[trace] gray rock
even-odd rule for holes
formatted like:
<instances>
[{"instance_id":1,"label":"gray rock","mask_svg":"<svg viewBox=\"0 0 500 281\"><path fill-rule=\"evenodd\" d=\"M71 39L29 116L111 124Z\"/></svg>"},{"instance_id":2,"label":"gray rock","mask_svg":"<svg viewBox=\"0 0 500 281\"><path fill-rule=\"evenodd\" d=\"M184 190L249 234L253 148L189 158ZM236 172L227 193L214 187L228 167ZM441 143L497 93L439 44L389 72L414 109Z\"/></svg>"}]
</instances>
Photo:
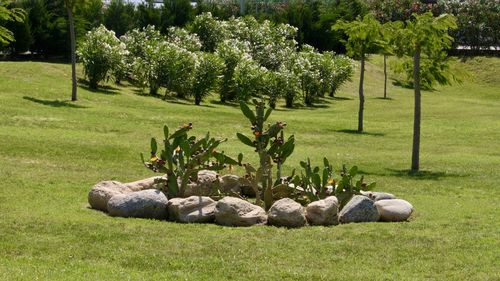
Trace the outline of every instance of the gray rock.
<instances>
[{"instance_id":1,"label":"gray rock","mask_svg":"<svg viewBox=\"0 0 500 281\"><path fill-rule=\"evenodd\" d=\"M374 203L379 212L381 221L387 221L394 222L405 221L409 218L413 211L413 206L408 202L404 200L400 199L389 199L385 200L381 200Z\"/></svg>"},{"instance_id":2,"label":"gray rock","mask_svg":"<svg viewBox=\"0 0 500 281\"><path fill-rule=\"evenodd\" d=\"M338 210L339 206L338 199L334 196L330 196L324 199L312 202L306 207L306 217L310 225L325 225L325 226L338 224Z\"/></svg>"},{"instance_id":3,"label":"gray rock","mask_svg":"<svg viewBox=\"0 0 500 281\"><path fill-rule=\"evenodd\" d=\"M107 206L108 202L112 197L116 195L129 193L132 191L123 184L117 181L102 181L93 186L91 190L88 195L88 201L91 207L95 209L107 212Z\"/></svg>"},{"instance_id":4,"label":"gray rock","mask_svg":"<svg viewBox=\"0 0 500 281\"><path fill-rule=\"evenodd\" d=\"M157 176L144 179L124 184L127 187L132 191L139 191L149 189L161 189L165 187L166 179L166 175L164 176Z\"/></svg>"},{"instance_id":5,"label":"gray rock","mask_svg":"<svg viewBox=\"0 0 500 281\"><path fill-rule=\"evenodd\" d=\"M235 175L227 174L221 177L220 178L220 188L222 192L227 193L231 193L240 194L241 192L240 182L240 178Z\"/></svg>"},{"instance_id":6,"label":"gray rock","mask_svg":"<svg viewBox=\"0 0 500 281\"><path fill-rule=\"evenodd\" d=\"M172 220L185 223L202 223L213 222L215 218L215 208L216 202L209 197L195 196L191 196L187 198L173 198L168 201L168 209L169 219Z\"/></svg>"},{"instance_id":7,"label":"gray rock","mask_svg":"<svg viewBox=\"0 0 500 281\"><path fill-rule=\"evenodd\" d=\"M217 194L217 189L220 184L219 180L219 176L217 172L209 170L202 170L198 172L197 177L198 177L196 182L189 183L183 195L187 197L190 196L208 196L212 195Z\"/></svg>"},{"instance_id":8,"label":"gray rock","mask_svg":"<svg viewBox=\"0 0 500 281\"><path fill-rule=\"evenodd\" d=\"M389 199L396 199L396 197L392 194L383 192L365 191L361 191L361 194L365 196L366 196L374 201L384 200Z\"/></svg>"},{"instance_id":9,"label":"gray rock","mask_svg":"<svg viewBox=\"0 0 500 281\"><path fill-rule=\"evenodd\" d=\"M126 194L121 194L113 196L109 201L107 206L110 216L129 217L163 219L167 219L167 210L168 198L159 190L149 189L147 190L139 191Z\"/></svg>"},{"instance_id":10,"label":"gray rock","mask_svg":"<svg viewBox=\"0 0 500 281\"><path fill-rule=\"evenodd\" d=\"M375 222L379 220L379 214L377 208L374 204L374 201L365 196L361 195L355 195L342 209L339 214L339 222L342 223L365 222Z\"/></svg>"},{"instance_id":11,"label":"gray rock","mask_svg":"<svg viewBox=\"0 0 500 281\"><path fill-rule=\"evenodd\" d=\"M267 217L266 213L263 208L250 203L244 200L234 197L225 197L217 202L215 212L215 219L217 224L229 226L242 226L263 225L267 223Z\"/></svg>"},{"instance_id":12,"label":"gray rock","mask_svg":"<svg viewBox=\"0 0 500 281\"><path fill-rule=\"evenodd\" d=\"M301 227L307 224L304 208L300 204L289 198L283 198L273 203L269 210L268 215L268 223L275 226L294 227Z\"/></svg>"}]
</instances>

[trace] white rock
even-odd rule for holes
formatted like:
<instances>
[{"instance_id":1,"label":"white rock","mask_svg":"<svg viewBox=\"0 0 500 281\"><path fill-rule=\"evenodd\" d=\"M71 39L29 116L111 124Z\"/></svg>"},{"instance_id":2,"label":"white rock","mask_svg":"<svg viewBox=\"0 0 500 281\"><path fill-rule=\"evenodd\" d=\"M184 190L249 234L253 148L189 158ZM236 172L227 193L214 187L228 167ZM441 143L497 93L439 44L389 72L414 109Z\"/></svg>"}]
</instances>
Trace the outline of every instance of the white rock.
<instances>
[{"instance_id":1,"label":"white rock","mask_svg":"<svg viewBox=\"0 0 500 281\"><path fill-rule=\"evenodd\" d=\"M165 183L166 179L166 175L162 177L158 176L152 177L124 184L127 187L132 191L139 191L149 189L160 189L164 188ZM161 182L162 178L165 181Z\"/></svg>"},{"instance_id":2,"label":"white rock","mask_svg":"<svg viewBox=\"0 0 500 281\"><path fill-rule=\"evenodd\" d=\"M200 223L213 222L215 218L215 206L217 202L213 200L209 197L195 196L191 196L187 198L174 198L169 200L168 205L168 209L169 219L172 220L185 223Z\"/></svg>"},{"instance_id":3,"label":"white rock","mask_svg":"<svg viewBox=\"0 0 500 281\"><path fill-rule=\"evenodd\" d=\"M365 196L366 196L374 201L384 200L389 199L396 199L396 197L392 194L383 192L365 191L361 191L361 194Z\"/></svg>"},{"instance_id":4,"label":"white rock","mask_svg":"<svg viewBox=\"0 0 500 281\"><path fill-rule=\"evenodd\" d=\"M208 196L212 195L217 194L217 190L219 183L218 173L214 171L208 170L202 170L198 172L197 177L198 177L196 182L189 183L184 192L184 196L188 197L189 196Z\"/></svg>"},{"instance_id":5,"label":"white rock","mask_svg":"<svg viewBox=\"0 0 500 281\"><path fill-rule=\"evenodd\" d=\"M268 215L268 223L271 225L289 227L301 227L307 224L304 208L300 204L289 198L283 198L273 203L269 210Z\"/></svg>"},{"instance_id":6,"label":"white rock","mask_svg":"<svg viewBox=\"0 0 500 281\"><path fill-rule=\"evenodd\" d=\"M374 204L374 201L365 196L361 195L355 195L342 209L339 214L339 223L366 222L374 222L378 221L380 216L377 209Z\"/></svg>"},{"instance_id":7,"label":"white rock","mask_svg":"<svg viewBox=\"0 0 500 281\"><path fill-rule=\"evenodd\" d=\"M132 192L130 189L123 184L117 181L102 181L93 186L91 190L88 195L88 201L91 207L95 209L107 212L107 205L110 198L116 195L120 194L124 194Z\"/></svg>"},{"instance_id":8,"label":"white rock","mask_svg":"<svg viewBox=\"0 0 500 281\"><path fill-rule=\"evenodd\" d=\"M229 226L242 226L263 225L267 223L267 217L266 213L263 208L250 203L244 200L234 197L225 197L217 202L215 212L215 219L217 224Z\"/></svg>"},{"instance_id":9,"label":"white rock","mask_svg":"<svg viewBox=\"0 0 500 281\"><path fill-rule=\"evenodd\" d=\"M306 207L306 217L310 225L325 225L325 226L338 224L338 207L339 209L338 199L334 196L330 196L324 199L312 202Z\"/></svg>"},{"instance_id":10,"label":"white rock","mask_svg":"<svg viewBox=\"0 0 500 281\"><path fill-rule=\"evenodd\" d=\"M159 190L149 189L147 190L139 191L126 194L121 194L113 196L109 201L107 206L109 214L112 216L127 217L150 218L161 219L167 219L167 210L168 198Z\"/></svg>"},{"instance_id":11,"label":"white rock","mask_svg":"<svg viewBox=\"0 0 500 281\"><path fill-rule=\"evenodd\" d=\"M383 221L397 222L401 221L405 221L409 218L413 211L413 206L408 202L404 200L400 199L388 199L386 200L382 200L375 202L375 206L376 206L380 215L380 220Z\"/></svg>"}]
</instances>

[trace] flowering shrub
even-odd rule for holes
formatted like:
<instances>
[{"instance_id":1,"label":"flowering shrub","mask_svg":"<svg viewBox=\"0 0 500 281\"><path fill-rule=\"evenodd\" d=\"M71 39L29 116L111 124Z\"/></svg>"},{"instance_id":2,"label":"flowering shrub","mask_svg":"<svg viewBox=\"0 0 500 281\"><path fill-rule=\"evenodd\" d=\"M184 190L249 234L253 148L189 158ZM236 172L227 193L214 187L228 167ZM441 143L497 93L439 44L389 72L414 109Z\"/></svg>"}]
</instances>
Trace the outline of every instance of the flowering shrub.
<instances>
[{"instance_id":1,"label":"flowering shrub","mask_svg":"<svg viewBox=\"0 0 500 281\"><path fill-rule=\"evenodd\" d=\"M220 79L219 79L224 67L224 63L222 59L217 56L213 54L207 53L197 53L197 62L195 68L192 87L192 92L196 105L199 105L204 97L208 95L211 91L217 89L218 84Z\"/></svg>"},{"instance_id":2,"label":"flowering shrub","mask_svg":"<svg viewBox=\"0 0 500 281\"><path fill-rule=\"evenodd\" d=\"M196 34L191 33L185 29L176 27L172 27L168 29L167 41L172 44L192 52L200 50L202 46L201 42L199 38Z\"/></svg>"},{"instance_id":3,"label":"flowering shrub","mask_svg":"<svg viewBox=\"0 0 500 281\"><path fill-rule=\"evenodd\" d=\"M201 41L203 51L213 52L217 47L220 43L227 39L228 35L226 22L218 20L209 12L197 16L190 26L190 31L198 35Z\"/></svg>"},{"instance_id":4,"label":"flowering shrub","mask_svg":"<svg viewBox=\"0 0 500 281\"><path fill-rule=\"evenodd\" d=\"M77 53L78 57L82 60L84 73L89 82L90 88L97 89L99 82L108 79L113 69L123 69L124 61L123 56L127 54L125 47L115 35L115 33L106 29L103 25L88 32L83 41L79 46ZM113 72L116 74L119 72Z\"/></svg>"}]
</instances>

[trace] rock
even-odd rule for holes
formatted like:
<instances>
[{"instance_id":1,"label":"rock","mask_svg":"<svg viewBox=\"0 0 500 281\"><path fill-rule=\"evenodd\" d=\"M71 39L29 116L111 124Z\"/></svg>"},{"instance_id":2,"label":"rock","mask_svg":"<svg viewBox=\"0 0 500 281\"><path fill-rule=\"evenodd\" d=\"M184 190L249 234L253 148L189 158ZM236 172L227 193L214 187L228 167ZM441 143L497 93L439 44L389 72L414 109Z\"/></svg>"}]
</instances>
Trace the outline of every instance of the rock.
<instances>
[{"instance_id":1,"label":"rock","mask_svg":"<svg viewBox=\"0 0 500 281\"><path fill-rule=\"evenodd\" d=\"M226 193L230 193L241 194L240 179L239 177L235 175L228 174L221 177L220 178L220 188L222 192Z\"/></svg>"},{"instance_id":2,"label":"rock","mask_svg":"<svg viewBox=\"0 0 500 281\"><path fill-rule=\"evenodd\" d=\"M144 179L124 184L127 187L132 191L139 191L149 189L160 189L164 188L166 180L166 175L164 176L157 176Z\"/></svg>"},{"instance_id":3,"label":"rock","mask_svg":"<svg viewBox=\"0 0 500 281\"><path fill-rule=\"evenodd\" d=\"M88 201L91 207L95 209L107 212L107 205L110 198L116 195L129 193L132 191L123 184L117 181L102 181L94 185L88 195Z\"/></svg>"},{"instance_id":4,"label":"rock","mask_svg":"<svg viewBox=\"0 0 500 281\"><path fill-rule=\"evenodd\" d=\"M339 214L339 223L366 222L375 222L379 220L379 214L377 208L372 200L365 196L361 195L355 195L342 209Z\"/></svg>"},{"instance_id":5,"label":"rock","mask_svg":"<svg viewBox=\"0 0 500 281\"><path fill-rule=\"evenodd\" d=\"M389 199L396 199L396 197L392 194L383 192L365 191L361 191L361 194L365 196L366 196L374 201L384 200Z\"/></svg>"},{"instance_id":6,"label":"rock","mask_svg":"<svg viewBox=\"0 0 500 281\"><path fill-rule=\"evenodd\" d=\"M149 189L147 190L139 191L126 194L119 194L112 197L109 201L107 206L110 216L128 217L164 219L167 217L167 210L168 198L159 190Z\"/></svg>"},{"instance_id":7,"label":"rock","mask_svg":"<svg viewBox=\"0 0 500 281\"><path fill-rule=\"evenodd\" d=\"M335 196L330 196L324 199L312 202L306 207L306 217L310 225L323 225L325 226L338 224L338 215L337 217L339 205L338 200Z\"/></svg>"},{"instance_id":8,"label":"rock","mask_svg":"<svg viewBox=\"0 0 500 281\"><path fill-rule=\"evenodd\" d=\"M242 226L263 225L267 223L267 217L266 213L263 208L250 203L244 200L234 197L225 197L217 202L215 210L215 220L217 224L229 226Z\"/></svg>"},{"instance_id":9,"label":"rock","mask_svg":"<svg viewBox=\"0 0 500 281\"><path fill-rule=\"evenodd\" d=\"M192 196L187 198L173 198L168 201L168 209L169 219L172 220L185 223L202 223L213 222L215 218L215 206L217 202L208 197L196 196Z\"/></svg>"},{"instance_id":10,"label":"rock","mask_svg":"<svg viewBox=\"0 0 500 281\"><path fill-rule=\"evenodd\" d=\"M197 175L198 178L196 182L189 183L186 188L184 192L184 196L188 197L189 196L209 196L217 193L217 189L219 185L219 176L217 172L209 170L200 170Z\"/></svg>"},{"instance_id":11,"label":"rock","mask_svg":"<svg viewBox=\"0 0 500 281\"><path fill-rule=\"evenodd\" d=\"M374 203L379 212L381 221L387 221L394 222L405 221L409 218L413 211L413 206L408 202L404 200L400 199L389 199L385 200L381 200Z\"/></svg>"},{"instance_id":12,"label":"rock","mask_svg":"<svg viewBox=\"0 0 500 281\"><path fill-rule=\"evenodd\" d=\"M307 224L304 208L300 204L289 198L284 198L276 201L270 208L268 214L268 223L271 225L289 227L301 227Z\"/></svg>"}]
</instances>

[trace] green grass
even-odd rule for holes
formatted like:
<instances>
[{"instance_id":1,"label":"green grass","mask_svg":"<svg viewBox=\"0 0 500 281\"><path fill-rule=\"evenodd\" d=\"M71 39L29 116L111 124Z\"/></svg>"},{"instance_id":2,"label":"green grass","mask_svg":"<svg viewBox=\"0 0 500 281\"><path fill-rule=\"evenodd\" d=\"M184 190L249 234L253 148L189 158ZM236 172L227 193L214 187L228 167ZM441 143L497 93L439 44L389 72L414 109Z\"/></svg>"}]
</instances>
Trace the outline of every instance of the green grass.
<instances>
[{"instance_id":1,"label":"green grass","mask_svg":"<svg viewBox=\"0 0 500 281\"><path fill-rule=\"evenodd\" d=\"M70 65L30 62L0 62L0 279L5 280L354 280L499 280L500 240L499 176L500 158L500 59L482 58L454 63L459 72L469 71L462 84L423 93L421 160L422 173L408 176L411 154L413 103L412 90L389 85L389 100L382 99L382 71L379 57L367 65L366 92L365 134L350 133L357 125L357 85L355 80L342 88L337 99L325 99L318 108L285 109L280 107L270 118L288 122L287 131L296 135L297 148L286 168L298 167L299 160L309 157L319 165L323 156L328 156L338 169L342 163L358 165L368 179L377 182L377 190L390 192L411 202L417 211L410 223L372 223L343 225L332 227L309 227L291 230L273 227L231 228L212 225L186 225L154 220L114 218L88 208L87 194L93 184L101 180L114 179L125 182L152 176L140 163L139 152L149 152L149 137L162 135L162 125L176 126L186 122L194 122L193 133L202 135L209 130L218 137L229 138L223 149L231 156L242 150L248 160L255 160L251 150L239 143L234 132L249 132L249 127L237 107L208 102L199 107L177 100L166 101L136 94L132 87L115 87L103 92L93 92L79 88L79 102L70 103Z\"/></svg>"}]
</instances>

